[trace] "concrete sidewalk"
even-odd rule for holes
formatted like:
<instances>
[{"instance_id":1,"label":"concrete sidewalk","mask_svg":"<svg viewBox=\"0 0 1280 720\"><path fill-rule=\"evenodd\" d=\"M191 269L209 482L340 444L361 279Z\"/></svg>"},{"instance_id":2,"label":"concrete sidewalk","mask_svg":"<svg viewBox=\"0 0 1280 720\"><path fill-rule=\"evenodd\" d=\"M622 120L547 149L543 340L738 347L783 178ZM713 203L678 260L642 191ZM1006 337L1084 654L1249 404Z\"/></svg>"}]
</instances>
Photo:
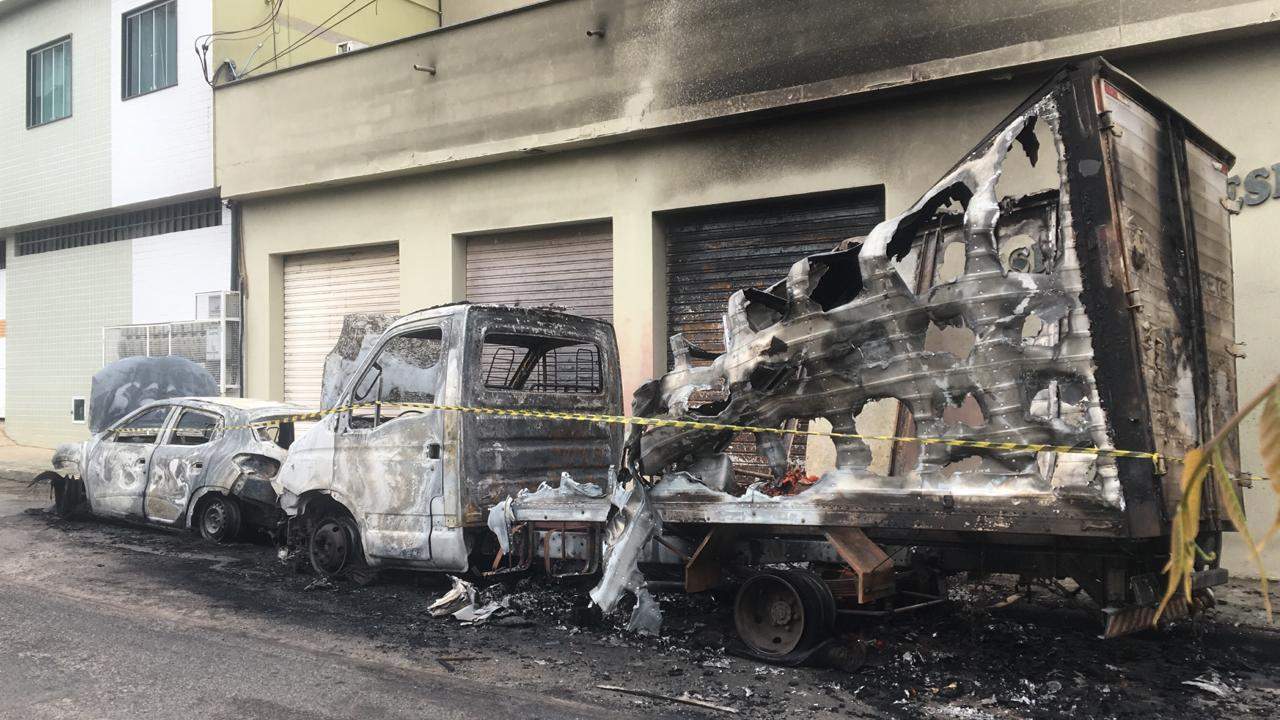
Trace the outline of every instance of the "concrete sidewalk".
<instances>
[{"instance_id":1,"label":"concrete sidewalk","mask_svg":"<svg viewBox=\"0 0 1280 720\"><path fill-rule=\"evenodd\" d=\"M4 432L3 423L0 423L0 479L22 482L28 481L37 474L48 469L52 469L51 460L54 449L25 446L16 444Z\"/></svg>"}]
</instances>

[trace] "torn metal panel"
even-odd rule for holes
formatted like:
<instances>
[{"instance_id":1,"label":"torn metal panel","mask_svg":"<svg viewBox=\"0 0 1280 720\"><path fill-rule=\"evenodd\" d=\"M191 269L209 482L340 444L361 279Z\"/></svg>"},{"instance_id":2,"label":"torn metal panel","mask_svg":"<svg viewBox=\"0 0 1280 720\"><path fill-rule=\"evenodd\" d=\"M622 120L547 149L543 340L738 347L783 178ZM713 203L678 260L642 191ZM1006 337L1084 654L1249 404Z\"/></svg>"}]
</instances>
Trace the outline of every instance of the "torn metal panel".
<instances>
[{"instance_id":1,"label":"torn metal panel","mask_svg":"<svg viewBox=\"0 0 1280 720\"><path fill-rule=\"evenodd\" d=\"M1177 196L1130 182L1116 204L1108 183L1124 170L1123 153L1104 153L1108 119L1092 111L1104 82L1137 86L1099 60L1063 70L1011 115L903 214L877 225L867 237L797 261L783 281L764 289L743 288L730 298L724 317L725 352L708 354L679 335L672 338L673 370L638 390L634 410L644 416L770 427L823 418L839 433L859 434L857 415L871 402L892 398L906 415L900 428L919 437L1178 453L1208 436L1203 407L1212 393L1218 408L1234 404L1234 370L1219 356L1212 384L1205 362L1157 363L1158 348L1205 346L1230 336L1223 301L1197 307L1184 292L1163 314L1149 315L1112 298L1125 292L1112 279L1136 258L1116 243L1128 206L1150 208L1154 219L1179 212ZM864 440L835 437L836 467L799 495L767 501L726 487L723 457L730 433L675 427L637 429L643 473L663 476L651 495L668 522L849 523L884 527L1114 535L1158 534L1159 502L1153 491L1154 464L1091 454L1000 450L939 444L901 446L894 473L875 472ZM1165 299L1197 283L1194 261L1167 229L1149 229L1144 242L1182 265L1163 269L1154 261L1145 266ZM1056 167L1057 184L1029 196L1003 197L998 186L1013 152ZM1158 107L1163 128L1180 127L1222 168L1231 157L1144 91L1132 90L1142 103ZM1210 273L1230 275L1225 224L1209 225L1202 215ZM757 442L776 479L788 472L785 434L760 433ZM1141 166L1176 185L1177 158ZM894 263L906 260L919 268L914 283L904 279ZM1036 126L1048 129L1052 144L1038 142ZM1205 339L1205 307L1215 336Z\"/></svg>"},{"instance_id":2,"label":"torn metal panel","mask_svg":"<svg viewBox=\"0 0 1280 720\"><path fill-rule=\"evenodd\" d=\"M591 601L606 613L612 613L626 592L635 597L635 604L628 626L629 630L650 634L657 634L661 624L661 613L656 601L646 587L646 580L637 565L653 539L662 533L662 521L649 499L645 485L637 479L616 486L611 498L612 510L606 526L603 547L604 570L600 581L590 592Z\"/></svg>"},{"instance_id":3,"label":"torn metal panel","mask_svg":"<svg viewBox=\"0 0 1280 720\"><path fill-rule=\"evenodd\" d=\"M342 329L334 348L325 358L322 380L321 408L335 407L339 395L359 366L360 362L370 351L381 335L398 316L376 313L355 313L344 316Z\"/></svg>"}]
</instances>

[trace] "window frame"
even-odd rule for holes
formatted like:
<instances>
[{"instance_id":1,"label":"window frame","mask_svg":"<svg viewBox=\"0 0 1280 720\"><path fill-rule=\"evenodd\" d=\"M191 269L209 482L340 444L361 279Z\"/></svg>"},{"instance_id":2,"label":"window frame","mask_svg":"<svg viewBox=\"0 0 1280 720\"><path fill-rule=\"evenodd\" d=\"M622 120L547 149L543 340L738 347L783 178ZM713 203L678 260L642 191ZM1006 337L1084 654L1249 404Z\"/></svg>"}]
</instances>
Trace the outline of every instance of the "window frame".
<instances>
[{"instance_id":1,"label":"window frame","mask_svg":"<svg viewBox=\"0 0 1280 720\"><path fill-rule=\"evenodd\" d=\"M176 407L177 413L168 425L168 429L163 435L160 445L172 447L200 447L209 445L220 439L226 422L222 415L213 411L181 405ZM201 443L191 444L173 442L181 422L187 414L201 415L215 419L215 424L211 429L209 438Z\"/></svg>"},{"instance_id":2,"label":"window frame","mask_svg":"<svg viewBox=\"0 0 1280 720\"><path fill-rule=\"evenodd\" d=\"M126 101L146 96L179 85L177 60L179 44L177 40L178 28L177 0L156 0L136 7L121 14L121 100ZM130 51L128 23L130 18L150 12L166 4L173 4L174 24L174 51L173 78L169 84L129 94ZM153 17L152 35L154 39L154 15Z\"/></svg>"},{"instance_id":3,"label":"window frame","mask_svg":"<svg viewBox=\"0 0 1280 720\"><path fill-rule=\"evenodd\" d=\"M491 327L479 334L479 389L488 393L511 393L524 396L595 398L603 397L605 393L605 382L604 349L596 339L551 333L545 334ZM599 385L589 392L528 389L527 384L533 377L537 367L546 362L549 354L558 350L572 347L576 345L587 345L594 349L595 377ZM526 353L511 371L513 375L526 363L535 346L524 346L489 341L490 336L498 337L505 336L542 340L540 357L529 367L529 372L524 375L522 387L494 386L488 384L488 372L491 368L483 362L484 348L488 345L498 345L499 349L509 347L525 347ZM549 346L553 343L563 343L553 346Z\"/></svg>"},{"instance_id":4,"label":"window frame","mask_svg":"<svg viewBox=\"0 0 1280 720\"><path fill-rule=\"evenodd\" d=\"M72 35L68 34L28 50L26 54L25 75L25 85L26 126L28 130L49 125L72 117L74 112L73 95L73 50ZM34 56L66 43L66 57L67 76L65 82L67 111L65 115L40 122L33 122L32 60Z\"/></svg>"},{"instance_id":5,"label":"window frame","mask_svg":"<svg viewBox=\"0 0 1280 720\"><path fill-rule=\"evenodd\" d=\"M391 343L400 338L434 331L439 334L440 354L432 365L420 369L425 370L440 366L446 362L448 350L448 324L437 319L431 319L416 325L400 329L394 334L383 338L356 373L347 390L342 397L346 399L342 404L348 406L342 414L342 421L335 429L341 432L366 431L374 430L398 418L384 418L371 427L353 427L352 420L357 417L355 405L373 405L379 408L383 405L398 405L403 403L383 402L380 394L377 400L357 399L359 389L366 376L377 367L374 383L384 370L378 361ZM375 386L371 385L367 390L371 393Z\"/></svg>"},{"instance_id":6,"label":"window frame","mask_svg":"<svg viewBox=\"0 0 1280 720\"><path fill-rule=\"evenodd\" d=\"M176 406L169 403L164 403L153 405L147 405L119 420L109 428L105 437L106 441L115 444L121 444L118 439L120 431L129 428L129 423L146 414L162 408L166 413L162 422L156 429L156 438L149 443L133 442L127 442L122 444L145 445L159 446L161 440L165 438L168 429L173 419L173 414Z\"/></svg>"}]
</instances>

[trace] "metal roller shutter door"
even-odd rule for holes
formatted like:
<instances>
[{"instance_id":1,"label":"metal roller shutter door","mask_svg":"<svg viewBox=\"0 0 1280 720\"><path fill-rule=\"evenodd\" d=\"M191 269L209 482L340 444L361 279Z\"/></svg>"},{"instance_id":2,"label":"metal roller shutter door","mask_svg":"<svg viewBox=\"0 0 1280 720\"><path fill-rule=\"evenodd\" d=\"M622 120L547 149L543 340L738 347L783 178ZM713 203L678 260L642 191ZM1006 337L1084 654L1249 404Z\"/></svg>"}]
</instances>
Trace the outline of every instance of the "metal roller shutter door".
<instances>
[{"instance_id":1,"label":"metal roller shutter door","mask_svg":"<svg viewBox=\"0 0 1280 720\"><path fill-rule=\"evenodd\" d=\"M476 236L467 240L466 283L468 300L475 303L518 304L522 306L557 305L577 314L612 322L613 271L611 226L607 223Z\"/></svg>"},{"instance_id":2,"label":"metal roller shutter door","mask_svg":"<svg viewBox=\"0 0 1280 720\"><path fill-rule=\"evenodd\" d=\"M316 408L320 402L322 373L326 356L333 348L340 333L345 315L352 313L400 314L400 284L397 246L320 252L285 256L283 284L284 310L284 400Z\"/></svg>"},{"instance_id":3,"label":"metal roller shutter door","mask_svg":"<svg viewBox=\"0 0 1280 720\"><path fill-rule=\"evenodd\" d=\"M717 353L724 351L722 318L732 291L747 287L764 288L784 278L791 265L807 255L829 250L844 239L866 235L885 216L883 187L794 198L783 198L673 212L663 217L667 246L668 333L683 333L694 344ZM735 438L728 451L738 468L758 472L768 469L763 460L755 454L754 438L746 434ZM804 448L802 436L793 443L791 457L803 461Z\"/></svg>"}]
</instances>

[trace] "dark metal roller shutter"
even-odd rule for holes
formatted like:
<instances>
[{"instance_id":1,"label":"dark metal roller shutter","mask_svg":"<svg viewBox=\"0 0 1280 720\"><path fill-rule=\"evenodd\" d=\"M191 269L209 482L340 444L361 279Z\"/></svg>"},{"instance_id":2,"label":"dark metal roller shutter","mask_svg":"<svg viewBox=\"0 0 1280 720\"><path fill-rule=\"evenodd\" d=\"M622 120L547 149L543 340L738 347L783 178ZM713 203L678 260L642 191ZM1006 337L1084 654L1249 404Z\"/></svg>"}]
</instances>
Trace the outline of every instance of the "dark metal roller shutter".
<instances>
[{"instance_id":1,"label":"dark metal roller shutter","mask_svg":"<svg viewBox=\"0 0 1280 720\"><path fill-rule=\"evenodd\" d=\"M793 263L809 254L826 251L844 239L866 235L884 216L884 188L880 187L800 197L784 198L674 212L663 217L667 246L668 333L683 333L695 345L717 352L724 351L722 319L731 292L746 287L764 288L784 278ZM753 437L743 434L728 448L737 468L758 472L767 469L762 458L756 455ZM804 438L797 438L792 447L792 460L804 461Z\"/></svg>"},{"instance_id":2,"label":"dark metal roller shutter","mask_svg":"<svg viewBox=\"0 0 1280 720\"><path fill-rule=\"evenodd\" d=\"M467 241L466 279L467 299L475 303L518 304L525 307L555 305L577 314L612 322L613 271L611 225L607 223L589 224L470 237Z\"/></svg>"}]
</instances>

